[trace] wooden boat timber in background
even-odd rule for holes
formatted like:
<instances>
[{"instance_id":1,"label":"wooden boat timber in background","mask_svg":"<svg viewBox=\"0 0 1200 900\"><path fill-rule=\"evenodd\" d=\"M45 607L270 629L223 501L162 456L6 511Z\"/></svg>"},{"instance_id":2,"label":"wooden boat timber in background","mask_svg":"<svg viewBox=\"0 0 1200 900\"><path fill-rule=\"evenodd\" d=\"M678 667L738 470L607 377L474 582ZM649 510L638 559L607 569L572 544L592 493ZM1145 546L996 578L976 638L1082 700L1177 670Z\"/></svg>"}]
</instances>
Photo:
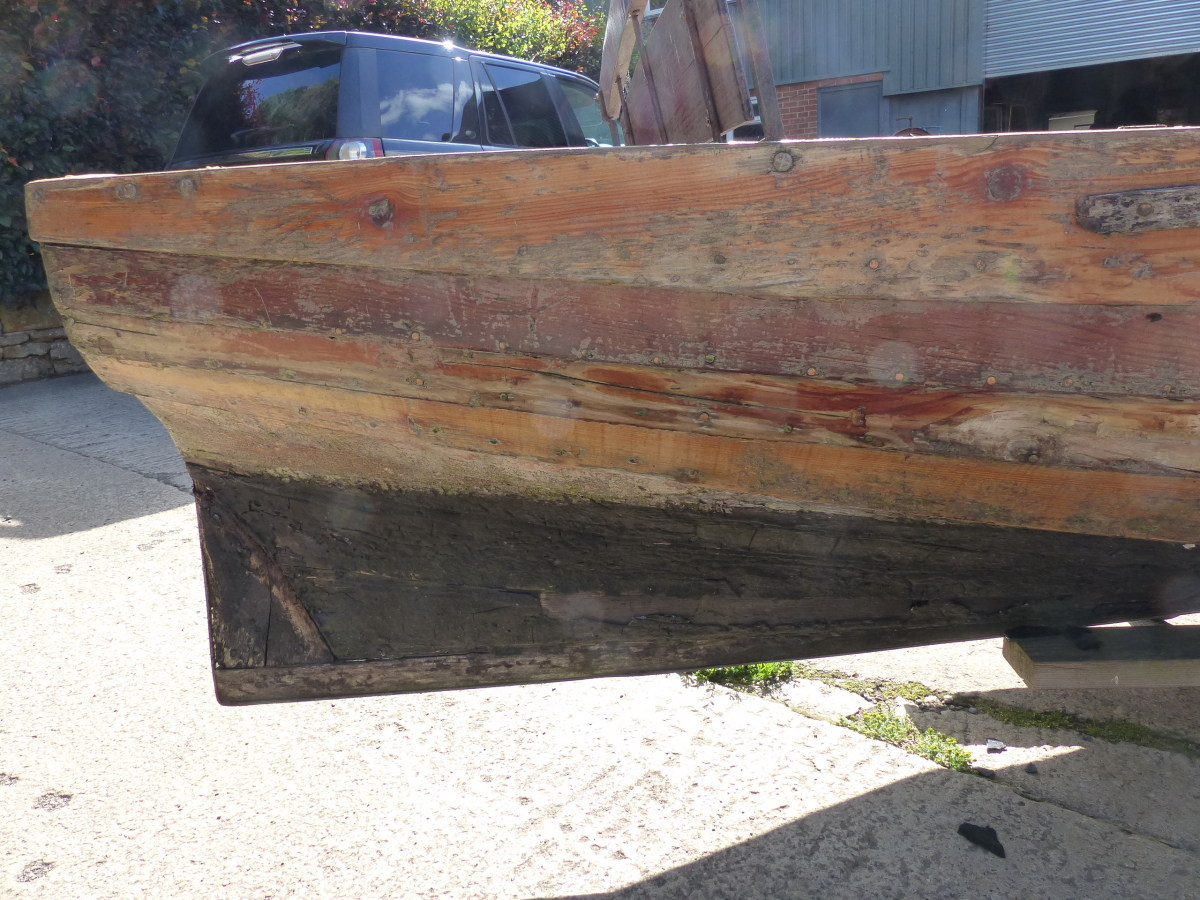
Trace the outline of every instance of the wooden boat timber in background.
<instances>
[{"instance_id":1,"label":"wooden boat timber in background","mask_svg":"<svg viewBox=\"0 0 1200 900\"><path fill-rule=\"evenodd\" d=\"M105 382L136 395L165 423L196 480L218 697L236 703L654 672L993 636L1019 625L1079 625L1200 610L1200 402L1200 187L1200 132L1191 129L495 153L79 177L30 184L27 207L70 338Z\"/></svg>"}]
</instances>

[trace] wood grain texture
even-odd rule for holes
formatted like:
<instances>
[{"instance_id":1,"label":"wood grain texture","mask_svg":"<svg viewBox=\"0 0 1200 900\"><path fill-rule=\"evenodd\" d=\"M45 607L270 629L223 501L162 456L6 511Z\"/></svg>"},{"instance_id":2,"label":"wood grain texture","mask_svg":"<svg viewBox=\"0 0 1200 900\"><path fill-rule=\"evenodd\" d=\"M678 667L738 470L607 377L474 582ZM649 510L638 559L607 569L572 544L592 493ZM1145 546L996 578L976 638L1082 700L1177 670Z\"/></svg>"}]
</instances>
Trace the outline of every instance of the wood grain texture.
<instances>
[{"instance_id":1,"label":"wood grain texture","mask_svg":"<svg viewBox=\"0 0 1200 900\"><path fill-rule=\"evenodd\" d=\"M1158 131L848 140L772 144L540 151L414 157L62 179L27 186L31 233L40 243L300 262L319 262L472 276L511 276L787 298L1006 301L1116 305L1188 305L1200 298L1200 271L1192 228L1100 236L1078 227L1075 204L1086 195L1169 187L1193 182L1200 146L1196 128ZM367 211L381 203L392 213L378 225ZM778 172L781 149L793 157L794 165Z\"/></svg>"},{"instance_id":2,"label":"wood grain texture","mask_svg":"<svg viewBox=\"0 0 1200 900\"><path fill-rule=\"evenodd\" d=\"M1200 463L1195 443L1200 426L1200 403L1160 400L1100 398L1066 394L1030 394L981 390L961 392L839 384L822 380L565 361L500 352L486 353L443 349L425 341L365 338L347 335L285 334L272 330L124 317L94 310L68 308L91 323L71 316L71 337L100 371L111 372L104 358L176 368L170 380L187 379L186 369L218 370L257 379L249 389L266 396L277 381L481 408L519 411L557 418L796 444L819 444L1017 463L1193 477ZM160 396L160 369L126 369L112 377L127 390L148 397Z\"/></svg>"},{"instance_id":3,"label":"wood grain texture","mask_svg":"<svg viewBox=\"0 0 1200 900\"><path fill-rule=\"evenodd\" d=\"M216 677L226 703L679 670L713 664L841 653L985 636L1028 623L1074 624L1175 613L1200 607L1200 557L1162 543L991 528L880 520L820 512L731 509L720 515L684 504L656 509L622 504L584 505L571 501L354 488L227 473L191 466L200 493L216 500L199 507L205 541L228 531L229 521L207 522L214 510L237 510L238 524L271 560L333 651L335 667L299 667L293 662L217 662ZM210 580L208 601L218 617L231 615L242 595Z\"/></svg>"},{"instance_id":4,"label":"wood grain texture","mask_svg":"<svg viewBox=\"0 0 1200 900\"><path fill-rule=\"evenodd\" d=\"M1200 625L1149 628L1043 629L1048 634L1005 639L1002 654L1030 689L1160 688L1200 686Z\"/></svg>"},{"instance_id":5,"label":"wood grain texture","mask_svg":"<svg viewBox=\"0 0 1200 900\"><path fill-rule=\"evenodd\" d=\"M277 380L270 384L216 368L186 369L95 357L95 370L112 386L138 394L167 427L186 459L208 465L232 464L246 471L289 471L346 482L392 482L411 465L407 457L467 452L466 468L445 484L447 490L465 490L487 480L469 469L480 455L501 455L537 461L559 469L584 468L602 471L606 480L621 481L621 474L651 476L654 491L662 481L684 482L712 490L875 513L1183 542L1200 541L1200 479L1090 471L881 451L865 448L741 438L559 417L513 409L457 404ZM522 490L537 493L541 485L532 477Z\"/></svg>"},{"instance_id":6,"label":"wood grain texture","mask_svg":"<svg viewBox=\"0 0 1200 900\"><path fill-rule=\"evenodd\" d=\"M496 353L503 350L561 360L813 377L903 390L912 386L1200 398L1200 307L1159 305L1140 307L867 300L797 301L741 295L498 277L458 277L356 266L309 265L61 247L43 248L56 303L69 314L101 325L106 310L128 316L334 335L419 336L417 344Z\"/></svg>"}]
</instances>

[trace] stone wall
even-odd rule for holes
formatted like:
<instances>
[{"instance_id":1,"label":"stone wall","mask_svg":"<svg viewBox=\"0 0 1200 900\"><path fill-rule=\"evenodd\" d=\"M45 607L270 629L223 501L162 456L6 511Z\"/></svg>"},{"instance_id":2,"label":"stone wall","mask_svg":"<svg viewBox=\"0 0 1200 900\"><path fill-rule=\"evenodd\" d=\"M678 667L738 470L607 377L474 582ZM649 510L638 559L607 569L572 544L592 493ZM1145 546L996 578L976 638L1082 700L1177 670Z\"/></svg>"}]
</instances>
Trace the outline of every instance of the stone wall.
<instances>
[{"instance_id":1,"label":"stone wall","mask_svg":"<svg viewBox=\"0 0 1200 900\"><path fill-rule=\"evenodd\" d=\"M67 339L59 317L47 294L42 294L23 305L15 307L0 305L0 386L55 375L70 374L89 371L86 363Z\"/></svg>"}]
</instances>

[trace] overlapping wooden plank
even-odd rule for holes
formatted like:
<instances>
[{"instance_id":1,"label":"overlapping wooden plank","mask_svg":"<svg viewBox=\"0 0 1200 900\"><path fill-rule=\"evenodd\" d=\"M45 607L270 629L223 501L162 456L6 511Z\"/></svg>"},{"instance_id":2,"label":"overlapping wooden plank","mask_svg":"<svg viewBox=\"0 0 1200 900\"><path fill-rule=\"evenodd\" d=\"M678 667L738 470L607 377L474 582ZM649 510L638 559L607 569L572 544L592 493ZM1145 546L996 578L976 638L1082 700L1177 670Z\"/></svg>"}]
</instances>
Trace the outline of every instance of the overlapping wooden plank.
<instances>
[{"instance_id":1,"label":"overlapping wooden plank","mask_svg":"<svg viewBox=\"0 0 1200 900\"><path fill-rule=\"evenodd\" d=\"M497 277L471 278L363 267L306 265L47 246L45 252L57 304L101 325L100 310L138 317L296 330L324 335L418 336L439 346L491 352L506 350L545 358L799 376L902 389L913 385L995 391L1015 390L1185 398L1200 397L1200 308L1188 306L1088 307L1074 305L857 300L800 302L740 295Z\"/></svg>"},{"instance_id":2,"label":"overlapping wooden plank","mask_svg":"<svg viewBox=\"0 0 1200 900\"><path fill-rule=\"evenodd\" d=\"M327 477L350 482L411 478L412 456L436 457L445 452L519 457L559 467L605 470L605 479L616 480L623 473L726 491L882 515L896 515L1191 543L1200 541L1200 479L1052 468L1034 465L948 458L857 448L748 439L574 419L508 409L477 407L281 381L269 383L213 368L198 370L96 357L95 369L111 386L138 394L165 423L187 461L208 465L241 465L249 471L291 470L309 477ZM481 490L492 476L471 469L470 455L443 473L445 490ZM522 489L536 492L545 488L535 477Z\"/></svg>"},{"instance_id":3,"label":"overlapping wooden plank","mask_svg":"<svg viewBox=\"0 0 1200 900\"><path fill-rule=\"evenodd\" d=\"M1076 202L1084 195L1161 188L1192 182L1200 154L1196 129L1163 132L1100 132L806 142L778 146L705 146L520 152L317 163L82 178L28 185L31 234L42 243L430 271L469 276L511 276L787 298L1007 301L1125 305L1191 305L1200 298L1195 228L1098 236L1075 223Z\"/></svg>"},{"instance_id":4,"label":"overlapping wooden plank","mask_svg":"<svg viewBox=\"0 0 1200 900\"><path fill-rule=\"evenodd\" d=\"M1195 591L1163 601L1164 585L1186 579L1200 564L1195 554L1169 544L961 525L888 521L830 513L729 506L715 517L703 502L664 508L622 503L578 503L573 499L421 491L408 484L381 490L275 477L239 475L192 466L198 491L238 517L238 527L256 536L319 626L338 660L329 666L290 666L287 660L218 665L215 675L224 700L246 701L396 690L423 690L586 676L632 674L881 648L994 635L1015 624L1095 622L1197 607ZM217 585L209 600L215 611L245 599ZM229 525L225 514L205 530Z\"/></svg>"},{"instance_id":5,"label":"overlapping wooden plank","mask_svg":"<svg viewBox=\"0 0 1200 900\"><path fill-rule=\"evenodd\" d=\"M1194 476L1200 463L1195 437L1200 428L1200 404L1051 394L940 391L851 386L815 379L667 369L442 349L424 341L355 338L348 335L291 334L218 325L142 320L85 311L96 324L73 321L70 337L93 361L105 357L181 367L215 368L264 380L263 392L277 380L483 408L517 410L557 417L797 444L811 443L1030 464Z\"/></svg>"}]
</instances>

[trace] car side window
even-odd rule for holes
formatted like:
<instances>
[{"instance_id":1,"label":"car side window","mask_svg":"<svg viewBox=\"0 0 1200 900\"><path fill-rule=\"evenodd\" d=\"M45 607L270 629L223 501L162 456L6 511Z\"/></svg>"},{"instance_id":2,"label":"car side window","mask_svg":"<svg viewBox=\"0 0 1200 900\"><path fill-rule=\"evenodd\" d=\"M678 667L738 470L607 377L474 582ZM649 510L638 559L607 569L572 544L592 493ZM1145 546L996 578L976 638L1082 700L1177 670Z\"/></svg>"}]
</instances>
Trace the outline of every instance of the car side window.
<instances>
[{"instance_id":1,"label":"car side window","mask_svg":"<svg viewBox=\"0 0 1200 900\"><path fill-rule=\"evenodd\" d=\"M408 52L384 51L379 54L379 102L382 137L418 141L450 141L452 135L455 88L452 59Z\"/></svg>"},{"instance_id":2,"label":"car side window","mask_svg":"<svg viewBox=\"0 0 1200 900\"><path fill-rule=\"evenodd\" d=\"M484 67L491 78L494 91L490 92L484 86L484 102L490 140L494 144L503 144L534 148L564 147L570 144L550 93L540 73L524 69L488 63ZM494 119L496 123L496 131L492 130Z\"/></svg>"},{"instance_id":3,"label":"car side window","mask_svg":"<svg viewBox=\"0 0 1200 900\"><path fill-rule=\"evenodd\" d=\"M495 145L515 145L506 114L501 103L497 92L485 67L480 66L477 70L481 92L485 126L489 143Z\"/></svg>"},{"instance_id":4,"label":"car side window","mask_svg":"<svg viewBox=\"0 0 1200 900\"><path fill-rule=\"evenodd\" d=\"M600 113L595 89L576 80L560 76L556 77L575 115L580 130L579 143L585 142L590 146L612 146L612 133Z\"/></svg>"}]
</instances>

